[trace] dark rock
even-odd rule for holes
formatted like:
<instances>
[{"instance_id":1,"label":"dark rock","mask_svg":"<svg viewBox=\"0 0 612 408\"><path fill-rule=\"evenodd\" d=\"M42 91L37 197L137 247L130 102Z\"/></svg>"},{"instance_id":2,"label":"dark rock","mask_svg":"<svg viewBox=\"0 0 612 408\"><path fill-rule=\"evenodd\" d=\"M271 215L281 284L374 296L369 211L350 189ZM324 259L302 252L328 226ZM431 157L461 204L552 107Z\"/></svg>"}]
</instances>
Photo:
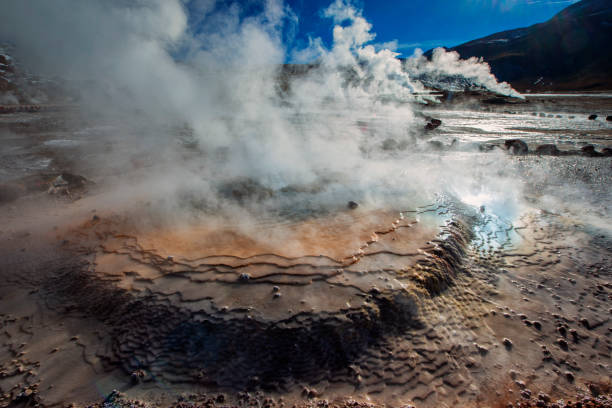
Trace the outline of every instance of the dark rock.
<instances>
[{"instance_id":1,"label":"dark rock","mask_svg":"<svg viewBox=\"0 0 612 408\"><path fill-rule=\"evenodd\" d=\"M239 276L239 280L244 282L249 281L251 277L250 276L248 273L241 273Z\"/></svg>"},{"instance_id":2,"label":"dark rock","mask_svg":"<svg viewBox=\"0 0 612 408\"><path fill-rule=\"evenodd\" d=\"M539 321L535 321L534 320L533 325L537 330L541 330L542 326L540 322Z\"/></svg>"},{"instance_id":3,"label":"dark rock","mask_svg":"<svg viewBox=\"0 0 612 408\"><path fill-rule=\"evenodd\" d=\"M601 153L603 154L601 155L608 157L612 156L612 148L603 148Z\"/></svg>"},{"instance_id":4,"label":"dark rock","mask_svg":"<svg viewBox=\"0 0 612 408\"><path fill-rule=\"evenodd\" d=\"M591 157L600 157L603 155L602 154L596 151L593 145L587 145L583 147L582 146L581 151L584 156Z\"/></svg>"},{"instance_id":5,"label":"dark rock","mask_svg":"<svg viewBox=\"0 0 612 408\"><path fill-rule=\"evenodd\" d=\"M601 392L601 387L600 389L599 385L593 383L589 383L588 386L589 390L594 397L598 397Z\"/></svg>"},{"instance_id":6,"label":"dark rock","mask_svg":"<svg viewBox=\"0 0 612 408\"><path fill-rule=\"evenodd\" d=\"M577 342L579 340L579 336L577 331L574 329L570 329L570 335L571 335L574 342Z\"/></svg>"},{"instance_id":7,"label":"dark rock","mask_svg":"<svg viewBox=\"0 0 612 408\"><path fill-rule=\"evenodd\" d=\"M425 126L425 129L428 130L433 130L439 127L442 123L442 121L438 119L432 118L431 118Z\"/></svg>"},{"instance_id":8,"label":"dark rock","mask_svg":"<svg viewBox=\"0 0 612 408\"><path fill-rule=\"evenodd\" d=\"M504 338L503 341L504 346L509 350L513 347L513 344L511 340L507 338Z\"/></svg>"},{"instance_id":9,"label":"dark rock","mask_svg":"<svg viewBox=\"0 0 612 408\"><path fill-rule=\"evenodd\" d=\"M510 139L505 141L504 145L507 150L514 155L524 155L528 153L528 147L526 143L519 139Z\"/></svg>"},{"instance_id":10,"label":"dark rock","mask_svg":"<svg viewBox=\"0 0 612 408\"><path fill-rule=\"evenodd\" d=\"M550 400L551 400L549 395L541 392L538 394L538 398L543 401L546 402L550 402Z\"/></svg>"},{"instance_id":11,"label":"dark rock","mask_svg":"<svg viewBox=\"0 0 612 408\"><path fill-rule=\"evenodd\" d=\"M590 330L591 328L591 326L589 322L586 318L582 318L581 320L580 318L580 323L586 328Z\"/></svg>"},{"instance_id":12,"label":"dark rock","mask_svg":"<svg viewBox=\"0 0 612 408\"><path fill-rule=\"evenodd\" d=\"M357 203L354 201L349 201L347 205L348 208L351 209L356 209L358 207L358 203Z\"/></svg>"},{"instance_id":13,"label":"dark rock","mask_svg":"<svg viewBox=\"0 0 612 408\"><path fill-rule=\"evenodd\" d=\"M569 382L573 382L574 381L574 377L573 373L569 372L571 371L567 371L563 374L565 374L565 376Z\"/></svg>"},{"instance_id":14,"label":"dark rock","mask_svg":"<svg viewBox=\"0 0 612 408\"><path fill-rule=\"evenodd\" d=\"M541 145L536 148L536 154L541 155L548 155L557 156L561 153L560 152L556 146L557 145L551 144L544 144L546 145Z\"/></svg>"},{"instance_id":15,"label":"dark rock","mask_svg":"<svg viewBox=\"0 0 612 408\"><path fill-rule=\"evenodd\" d=\"M318 395L318 393L316 389L312 388L313 389L309 389L307 393L307 398L312 399L317 397Z\"/></svg>"},{"instance_id":16,"label":"dark rock","mask_svg":"<svg viewBox=\"0 0 612 408\"><path fill-rule=\"evenodd\" d=\"M588 118L589 120L593 120L597 119L598 115L594 114L591 114Z\"/></svg>"},{"instance_id":17,"label":"dark rock","mask_svg":"<svg viewBox=\"0 0 612 408\"><path fill-rule=\"evenodd\" d=\"M139 369L140 370L136 370L131 373L131 380L134 385L138 384L143 380L145 376L145 372L144 371Z\"/></svg>"},{"instance_id":18,"label":"dark rock","mask_svg":"<svg viewBox=\"0 0 612 408\"><path fill-rule=\"evenodd\" d=\"M568 344L566 340L562 338L557 339L557 341L560 348L564 350L568 350Z\"/></svg>"},{"instance_id":19,"label":"dark rock","mask_svg":"<svg viewBox=\"0 0 612 408\"><path fill-rule=\"evenodd\" d=\"M509 99L505 97L501 96L496 96L496 97L485 99L482 102L485 104L500 105L509 103Z\"/></svg>"},{"instance_id":20,"label":"dark rock","mask_svg":"<svg viewBox=\"0 0 612 408\"><path fill-rule=\"evenodd\" d=\"M612 121L612 115L610 115L606 117L606 121L610 121L608 122Z\"/></svg>"}]
</instances>

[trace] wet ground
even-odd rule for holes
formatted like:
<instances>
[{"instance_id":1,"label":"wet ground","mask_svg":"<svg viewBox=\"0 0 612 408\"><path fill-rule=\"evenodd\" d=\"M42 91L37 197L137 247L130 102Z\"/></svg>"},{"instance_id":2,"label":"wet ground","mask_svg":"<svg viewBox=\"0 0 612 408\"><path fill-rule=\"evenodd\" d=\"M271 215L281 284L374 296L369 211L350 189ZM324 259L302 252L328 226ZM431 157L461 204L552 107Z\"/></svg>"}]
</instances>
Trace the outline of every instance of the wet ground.
<instances>
[{"instance_id":1,"label":"wet ground","mask_svg":"<svg viewBox=\"0 0 612 408\"><path fill-rule=\"evenodd\" d=\"M440 118L443 125L427 133L418 126L403 133L406 143L377 116L352 124L377 142L366 145L368 154L411 169L451 168L492 189L465 188L447 172L431 175L434 195L411 185L389 191L374 183L372 198L359 189L332 189L339 181L323 181L320 185L273 189L239 181L219 189L240 209L247 200L275 204L257 217L212 217L209 202L188 203L206 215L189 221L154 222L158 209L141 188L125 204L108 187L125 181L126 164L137 175L154 167L156 157L133 149L113 125L103 121L83 121L75 111L0 114L0 259L0 321L0 404L84 405L117 398L116 388L126 398L159 405L183 403L249 406L368 406L506 406L506 402L590 399L610 393L612 234L610 223L611 157L514 155L479 149L479 144L503 144L504 139L521 138L530 147L551 142L571 151L592 143L598 151L612 145L610 98L535 96L520 104L453 103L421 109L418 115ZM113 151L119 158L112 167L99 166ZM427 149L433 139L441 142L442 149ZM355 197L355 205L347 205L347 197Z\"/></svg>"}]
</instances>

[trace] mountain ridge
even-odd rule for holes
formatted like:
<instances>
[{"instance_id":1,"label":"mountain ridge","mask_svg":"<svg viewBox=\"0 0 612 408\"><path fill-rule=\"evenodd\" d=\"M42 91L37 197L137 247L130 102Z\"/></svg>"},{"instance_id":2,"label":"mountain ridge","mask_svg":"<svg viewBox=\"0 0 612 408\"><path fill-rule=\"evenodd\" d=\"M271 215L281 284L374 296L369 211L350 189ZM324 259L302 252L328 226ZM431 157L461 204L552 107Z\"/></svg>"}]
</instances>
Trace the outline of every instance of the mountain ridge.
<instances>
[{"instance_id":1,"label":"mountain ridge","mask_svg":"<svg viewBox=\"0 0 612 408\"><path fill-rule=\"evenodd\" d=\"M608 0L583 0L567 7L545 22L526 27L502 31L446 49L458 52L462 58L481 57L491 66L491 70L498 80L508 82L518 91L558 91L581 90L587 91L612 90L612 9L612 2ZM433 50L429 50L425 55L430 57Z\"/></svg>"}]
</instances>

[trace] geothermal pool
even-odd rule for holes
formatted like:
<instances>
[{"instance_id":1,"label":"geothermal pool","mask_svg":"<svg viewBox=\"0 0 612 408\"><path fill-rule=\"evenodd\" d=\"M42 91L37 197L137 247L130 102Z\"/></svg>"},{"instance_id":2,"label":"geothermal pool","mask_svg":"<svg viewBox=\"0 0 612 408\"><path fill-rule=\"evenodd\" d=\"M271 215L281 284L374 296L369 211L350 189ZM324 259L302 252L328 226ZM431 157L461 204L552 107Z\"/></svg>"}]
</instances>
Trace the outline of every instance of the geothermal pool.
<instances>
[{"instance_id":1,"label":"geothermal pool","mask_svg":"<svg viewBox=\"0 0 612 408\"><path fill-rule=\"evenodd\" d=\"M610 146L612 127L605 119L587 120L589 110L602 100L590 97L556 103L536 95L529 103L495 106L479 103L422 107L408 114L328 117L320 125L328 131L341 130L331 146L345 146L347 158L297 180L290 174L256 181L227 169L241 165L225 150L198 150L190 132L169 127L173 148L160 152L122 137L121 132L147 132L97 121L81 122L70 119L71 112L14 113L0 116L2 130L1 166L3 197L0 228L2 349L0 402L9 401L28 391L45 404L101 401L108 397L171 404L182 399L213 404L382 405L490 404L518 399L525 389L563 399L609 383L611 233L610 226L610 157L587 157L579 149L589 143L598 151ZM513 155L504 149L504 139L523 139L532 151L540 144L553 143L567 155ZM427 117L441 118L442 125L430 133L422 128ZM294 122L303 135L313 135L313 127L302 117ZM357 161L347 140L364 135ZM85 178L62 175L67 169ZM113 156L113 166L102 165Z\"/></svg>"}]
</instances>

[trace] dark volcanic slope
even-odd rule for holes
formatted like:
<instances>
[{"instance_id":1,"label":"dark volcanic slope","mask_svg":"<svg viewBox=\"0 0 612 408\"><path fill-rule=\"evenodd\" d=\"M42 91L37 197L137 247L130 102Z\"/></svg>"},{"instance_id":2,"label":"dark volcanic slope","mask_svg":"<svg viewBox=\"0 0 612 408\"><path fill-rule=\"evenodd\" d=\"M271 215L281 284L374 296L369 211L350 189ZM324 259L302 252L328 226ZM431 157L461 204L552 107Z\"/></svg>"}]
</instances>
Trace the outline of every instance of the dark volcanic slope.
<instances>
[{"instance_id":1,"label":"dark volcanic slope","mask_svg":"<svg viewBox=\"0 0 612 408\"><path fill-rule=\"evenodd\" d=\"M583 0L568 7L546 22L523 28L501 32L454 47L450 50L459 52L462 58L483 57L490 65L498 80L511 83L514 88L521 90L612 90L612 0Z\"/></svg>"}]
</instances>

